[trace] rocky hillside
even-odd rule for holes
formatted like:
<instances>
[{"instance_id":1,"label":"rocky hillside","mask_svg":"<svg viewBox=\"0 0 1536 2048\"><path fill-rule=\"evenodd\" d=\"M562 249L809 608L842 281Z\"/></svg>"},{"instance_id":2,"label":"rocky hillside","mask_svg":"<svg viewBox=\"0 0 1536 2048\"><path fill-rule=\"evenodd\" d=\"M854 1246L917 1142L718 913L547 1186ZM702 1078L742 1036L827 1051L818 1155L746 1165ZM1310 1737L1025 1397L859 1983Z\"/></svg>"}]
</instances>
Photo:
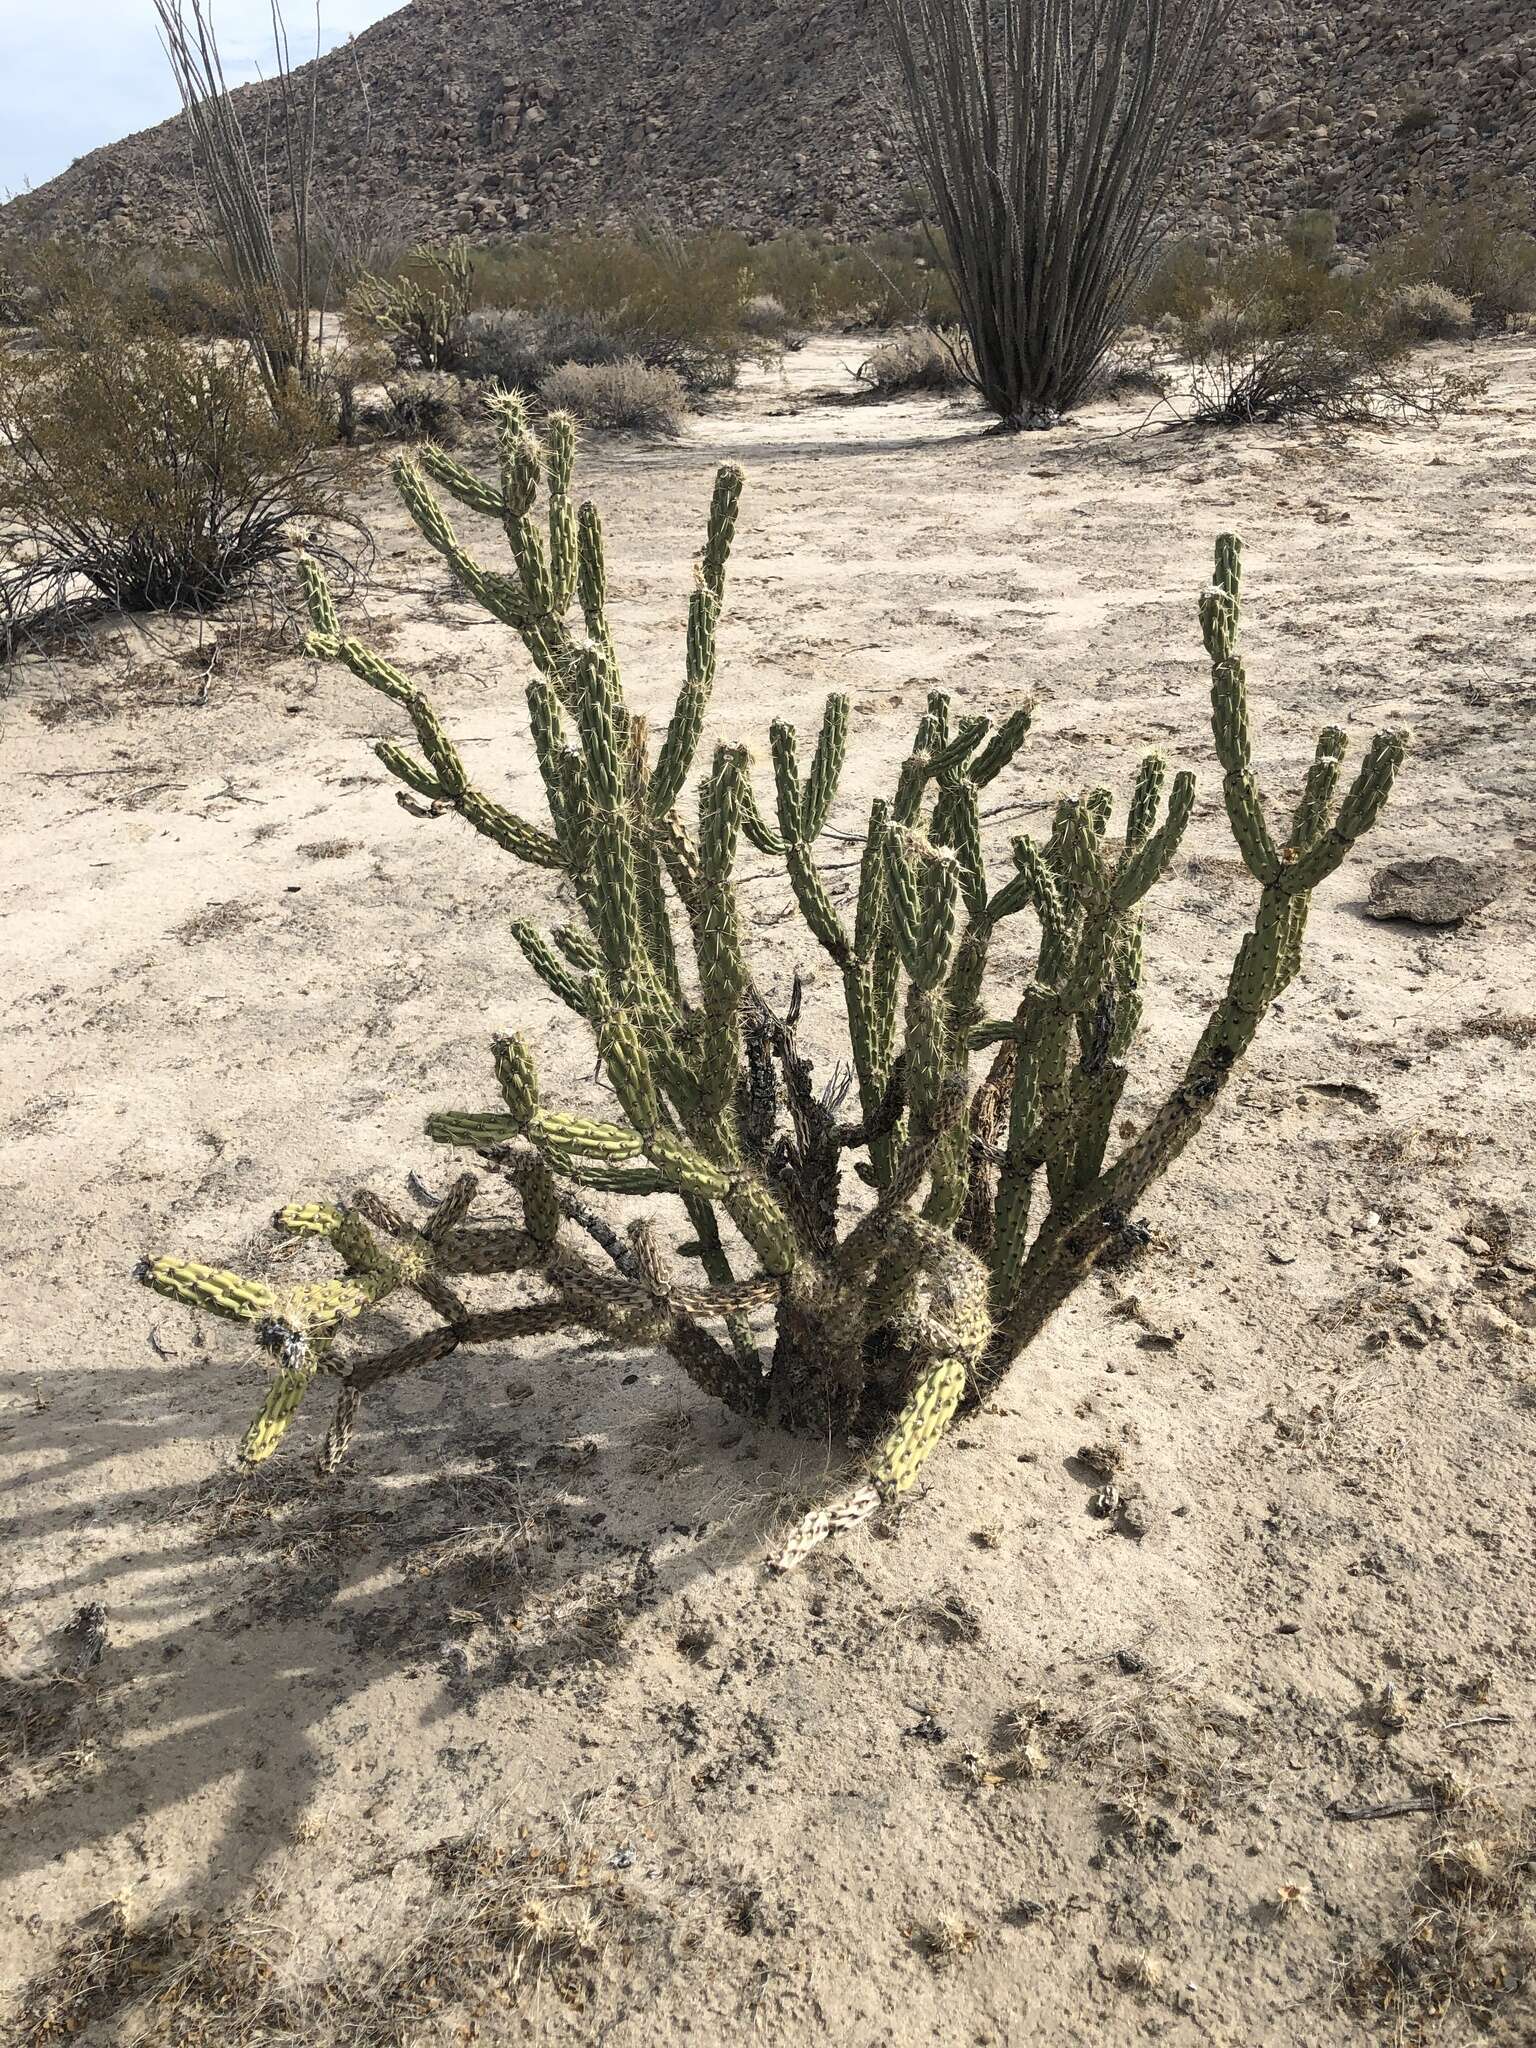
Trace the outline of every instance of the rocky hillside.
<instances>
[{"instance_id":1,"label":"rocky hillside","mask_svg":"<svg viewBox=\"0 0 1536 2048\"><path fill-rule=\"evenodd\" d=\"M327 175L372 199L400 233L458 228L480 234L640 217L769 233L795 225L853 238L911 215L906 164L892 118L876 0L489 0L415 0L320 63ZM1529 0L1411 0L1340 7L1335 0L1234 0L1229 38L1198 112L1199 146L1180 205L1188 224L1245 233L1309 205L1329 206L1355 238L1374 234L1422 188L1457 191L1478 179L1536 175L1536 13ZM0 231L155 239L192 232L185 136L174 121L97 151L0 211ZM258 122L264 87L241 95Z\"/></svg>"}]
</instances>

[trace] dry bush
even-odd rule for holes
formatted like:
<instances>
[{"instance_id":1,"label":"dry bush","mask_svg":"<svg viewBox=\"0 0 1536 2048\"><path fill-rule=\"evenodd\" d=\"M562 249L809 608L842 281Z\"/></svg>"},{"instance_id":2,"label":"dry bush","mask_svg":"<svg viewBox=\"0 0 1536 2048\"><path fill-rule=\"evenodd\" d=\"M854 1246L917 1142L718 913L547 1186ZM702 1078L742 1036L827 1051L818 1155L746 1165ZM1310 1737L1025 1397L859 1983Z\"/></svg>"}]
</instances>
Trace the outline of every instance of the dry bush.
<instances>
[{"instance_id":1,"label":"dry bush","mask_svg":"<svg viewBox=\"0 0 1536 2048\"><path fill-rule=\"evenodd\" d=\"M1407 340L1380 319L1355 280L1340 280L1269 252L1232 269L1200 310L1176 318L1177 350L1191 368L1186 417L1205 425L1238 425L1256 422L1364 423L1416 415L1432 417L1459 410L1479 396L1486 382L1471 376L1418 376L1403 369Z\"/></svg>"},{"instance_id":2,"label":"dry bush","mask_svg":"<svg viewBox=\"0 0 1536 2048\"><path fill-rule=\"evenodd\" d=\"M1096 369L1085 391L1085 402L1161 401L1172 390L1172 378L1160 362L1158 350L1151 336L1127 330Z\"/></svg>"},{"instance_id":3,"label":"dry bush","mask_svg":"<svg viewBox=\"0 0 1536 2048\"><path fill-rule=\"evenodd\" d=\"M338 439L349 445L354 441L360 420L359 394L365 387L384 384L391 377L394 367L393 355L381 344L346 345L331 352L326 361L326 395L334 412Z\"/></svg>"},{"instance_id":4,"label":"dry bush","mask_svg":"<svg viewBox=\"0 0 1536 2048\"><path fill-rule=\"evenodd\" d=\"M457 333L457 359L464 377L532 393L555 368L571 363L592 366L619 362L634 353L608 317L556 309L537 311L515 308L483 308L468 315Z\"/></svg>"},{"instance_id":5,"label":"dry bush","mask_svg":"<svg viewBox=\"0 0 1536 2048\"><path fill-rule=\"evenodd\" d=\"M608 431L631 431L669 437L679 434L687 397L682 379L671 369L649 366L633 358L609 364L565 364L551 372L540 385L540 397L548 410L564 412L592 427Z\"/></svg>"},{"instance_id":6,"label":"dry bush","mask_svg":"<svg viewBox=\"0 0 1536 2048\"><path fill-rule=\"evenodd\" d=\"M789 335L792 323L785 305L773 293L757 292L747 300L741 311L741 324L743 331L759 340L774 344L782 344Z\"/></svg>"},{"instance_id":7,"label":"dry bush","mask_svg":"<svg viewBox=\"0 0 1536 2048\"><path fill-rule=\"evenodd\" d=\"M777 298L793 323L886 329L905 324L954 324L960 311L942 261L942 245L920 230L893 228L856 245L832 242L798 231L755 245L741 244L739 260L749 270L755 291Z\"/></svg>"},{"instance_id":8,"label":"dry bush","mask_svg":"<svg viewBox=\"0 0 1536 2048\"><path fill-rule=\"evenodd\" d=\"M320 409L291 389L272 399L248 354L216 354L181 341L159 326L97 321L89 330L54 327L51 347L28 356L0 355L0 533L12 546L12 560L0 570L0 618L25 619L87 594L129 611L211 607L239 592L260 569L293 551L310 532L342 517L340 504L320 450L330 433Z\"/></svg>"},{"instance_id":9,"label":"dry bush","mask_svg":"<svg viewBox=\"0 0 1536 2048\"><path fill-rule=\"evenodd\" d=\"M969 385L964 337L957 331L915 328L893 335L876 346L856 371L858 378L883 397L917 392L956 393Z\"/></svg>"},{"instance_id":10,"label":"dry bush","mask_svg":"<svg viewBox=\"0 0 1536 2048\"><path fill-rule=\"evenodd\" d=\"M1472 303L1441 284L1421 282L1397 285L1382 298L1378 317L1385 333L1410 343L1464 339L1470 336L1475 326Z\"/></svg>"},{"instance_id":11,"label":"dry bush","mask_svg":"<svg viewBox=\"0 0 1536 2048\"><path fill-rule=\"evenodd\" d=\"M429 440L444 446L454 445L462 437L464 390L458 378L448 373L424 371L392 378L385 384L385 406L367 415L367 424L389 437L414 441Z\"/></svg>"}]
</instances>

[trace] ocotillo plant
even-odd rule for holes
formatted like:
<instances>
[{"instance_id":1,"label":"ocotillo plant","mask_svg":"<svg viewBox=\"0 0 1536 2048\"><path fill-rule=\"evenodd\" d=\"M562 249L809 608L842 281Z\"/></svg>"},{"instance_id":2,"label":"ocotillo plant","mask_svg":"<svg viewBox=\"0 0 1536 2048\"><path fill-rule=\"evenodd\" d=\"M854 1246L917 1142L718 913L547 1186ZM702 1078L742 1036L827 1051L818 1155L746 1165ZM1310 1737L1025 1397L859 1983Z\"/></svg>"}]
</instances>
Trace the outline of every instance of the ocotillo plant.
<instances>
[{"instance_id":1,"label":"ocotillo plant","mask_svg":"<svg viewBox=\"0 0 1536 2048\"><path fill-rule=\"evenodd\" d=\"M1107 788L1061 801L1045 843L1015 838L1005 880L988 875L982 795L1013 762L1032 722L1025 704L993 728L932 694L892 793L871 805L852 914L834 902L816 854L845 766L849 706L832 695L808 767L790 724L772 725L773 814L760 810L745 752L721 745L700 780L694 825L681 803L706 720L742 475L719 470L689 612L683 685L659 747L626 705L610 626L601 524L594 506L571 504L574 430L556 414L538 444L516 398L497 397L501 477L487 485L435 448L395 468L402 501L459 586L520 636L530 658L528 725L549 811L546 825L516 815L475 783L431 701L395 667L344 632L319 566L304 565L314 656L341 663L405 712L420 751L381 741L378 756L415 798L455 812L517 860L558 877L578 920L549 932L520 917L511 930L536 977L591 1030L615 1102L592 1110L549 1102L529 1043L514 1033L492 1041L500 1108L431 1115L426 1130L515 1189L518 1216L469 1222L477 1176L466 1174L420 1232L375 1198L283 1209L281 1227L328 1237L345 1271L285 1290L165 1257L145 1262L141 1277L164 1295L251 1324L279 1367L243 1455L266 1458L319 1373L342 1383L323 1463L342 1458L366 1389L467 1347L579 1327L667 1350L698 1387L747 1415L878 1443L851 1498L806 1520L783 1562L907 1488L960 1406L993 1389L1207 1117L1268 1008L1298 971L1310 897L1379 815L1403 751L1400 737L1378 736L1336 808L1345 735L1323 732L1295 814L1275 828L1252 767L1240 624L1240 546L1225 536L1200 607L1227 816L1259 891L1255 918L1181 1080L1113 1157L1110 1144L1142 1009L1142 902L1176 856L1194 805L1194 777L1146 757L1117 830ZM783 864L804 922L841 977L855 1100L816 1085L798 1040L799 989L781 1014L754 975L733 873L741 838ZM401 1290L415 1290L436 1318L423 1333L373 1356L351 1356L338 1340ZM1004 921L1029 914L1039 933L1032 977L999 1011L988 994L989 949ZM644 1217L621 1235L588 1202L589 1193L683 1206L690 1239L670 1256ZM506 528L514 573L484 567L460 540L431 484ZM472 1309L457 1292L461 1277L517 1274L538 1290L516 1304ZM547 482L547 527L534 519L541 472Z\"/></svg>"},{"instance_id":2,"label":"ocotillo plant","mask_svg":"<svg viewBox=\"0 0 1536 2048\"><path fill-rule=\"evenodd\" d=\"M386 278L368 273L354 287L353 303L358 313L381 331L390 341L408 347L426 370L451 369L456 329L469 310L473 281L473 262L468 242L461 238L452 241L440 252L423 246L412 251L409 260L417 272L430 272L436 279L435 287L420 275Z\"/></svg>"}]
</instances>

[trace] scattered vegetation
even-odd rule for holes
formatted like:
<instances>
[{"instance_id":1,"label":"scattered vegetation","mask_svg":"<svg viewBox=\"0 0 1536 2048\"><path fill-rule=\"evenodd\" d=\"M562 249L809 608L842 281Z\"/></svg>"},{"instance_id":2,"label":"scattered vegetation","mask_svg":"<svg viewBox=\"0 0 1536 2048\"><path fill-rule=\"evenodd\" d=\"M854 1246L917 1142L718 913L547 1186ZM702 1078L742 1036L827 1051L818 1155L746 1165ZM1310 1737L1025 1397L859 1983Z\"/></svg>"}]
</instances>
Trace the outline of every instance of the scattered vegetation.
<instances>
[{"instance_id":1,"label":"scattered vegetation","mask_svg":"<svg viewBox=\"0 0 1536 2048\"><path fill-rule=\"evenodd\" d=\"M464 376L532 395L553 370L572 363L586 367L615 364L626 359L626 342L608 320L591 314L509 309L481 309L468 315L459 332L458 357Z\"/></svg>"},{"instance_id":2,"label":"scattered vegetation","mask_svg":"<svg viewBox=\"0 0 1536 2048\"><path fill-rule=\"evenodd\" d=\"M1536 311L1536 235L1533 231L1530 192L1517 184L1488 187L1454 202L1438 201L1421 205L1409 227L1372 254L1371 272L1386 286L1423 283L1439 284L1470 304L1478 324L1497 328Z\"/></svg>"},{"instance_id":3,"label":"scattered vegetation","mask_svg":"<svg viewBox=\"0 0 1536 2048\"><path fill-rule=\"evenodd\" d=\"M1295 249L1279 246L1236 252L1197 270L1181 261L1150 291L1148 309L1161 306L1159 326L1189 369L1186 411L1197 422L1230 425L1259 421L1365 422L1416 413L1435 415L1466 405L1483 386L1469 374L1422 373L1407 361L1410 341L1425 337L1419 329L1456 320L1458 304L1438 287L1396 285L1387 293L1367 277L1333 271Z\"/></svg>"},{"instance_id":4,"label":"scattered vegetation","mask_svg":"<svg viewBox=\"0 0 1536 2048\"><path fill-rule=\"evenodd\" d=\"M1528 1811L1511 1815L1485 1800L1452 1798L1441 1805L1408 1889L1404 1930L1377 1948L1355 1957L1344 1971L1345 2000L1359 2013L1385 2020L1405 2042L1436 2036L1449 2020L1493 2027L1503 2006L1524 1996L1536 1978L1536 1842Z\"/></svg>"},{"instance_id":5,"label":"scattered vegetation","mask_svg":"<svg viewBox=\"0 0 1536 2048\"><path fill-rule=\"evenodd\" d=\"M385 398L382 410L368 415L368 423L388 437L414 441L429 440L444 446L454 446L462 436L465 392L458 378L448 373L423 371L389 378L384 387Z\"/></svg>"},{"instance_id":6,"label":"scattered vegetation","mask_svg":"<svg viewBox=\"0 0 1536 2048\"><path fill-rule=\"evenodd\" d=\"M568 2005L584 2004L606 1940L606 1925L622 1895L614 1880L596 1873L594 1851L575 1827L556 1830L547 1846L526 1839L513 1844L485 1835L440 1842L423 1853L434 1893L417 1927L367 1953L336 1950L329 1973L310 1977L296 1961L297 1941L281 1921L278 1895L259 1889L238 1909L210 1915L182 1913L138 1923L118 1901L89 1916L27 1988L16 2038L26 2048L46 2048L97 2025L147 2020L156 2041L303 2044L310 2048L404 2048L453 2020L457 2038L477 2015L504 2016L514 1999L545 1980Z\"/></svg>"},{"instance_id":7,"label":"scattered vegetation","mask_svg":"<svg viewBox=\"0 0 1536 2048\"><path fill-rule=\"evenodd\" d=\"M1427 282L1399 284L1384 295L1380 307L1380 321L1386 334L1412 343L1464 339L1471 335L1475 325L1472 303L1441 284Z\"/></svg>"}]
</instances>

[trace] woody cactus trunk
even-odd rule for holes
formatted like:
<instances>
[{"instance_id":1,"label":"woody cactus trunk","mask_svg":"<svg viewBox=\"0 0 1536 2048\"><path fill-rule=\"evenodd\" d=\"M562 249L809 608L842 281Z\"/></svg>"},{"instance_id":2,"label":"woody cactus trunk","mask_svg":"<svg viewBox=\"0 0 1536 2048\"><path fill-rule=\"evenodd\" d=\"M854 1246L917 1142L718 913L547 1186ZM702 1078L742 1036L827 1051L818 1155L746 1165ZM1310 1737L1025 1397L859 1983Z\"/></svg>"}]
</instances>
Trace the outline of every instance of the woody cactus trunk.
<instances>
[{"instance_id":1,"label":"woody cactus trunk","mask_svg":"<svg viewBox=\"0 0 1536 2048\"><path fill-rule=\"evenodd\" d=\"M318 564L303 565L315 657L340 662L404 711L419 749L379 743L407 808L452 810L517 861L555 876L578 918L550 932L521 916L511 930L534 975L591 1030L614 1102L594 1110L551 1102L521 1035L492 1041L500 1108L433 1114L426 1131L515 1193L512 1214L471 1221L481 1177L467 1173L419 1231L375 1197L283 1209L280 1227L330 1239L343 1273L283 1289L166 1257L146 1261L141 1276L163 1295L252 1325L277 1368L242 1455L269 1456L318 1375L340 1381L323 1465L341 1461L367 1389L462 1350L581 1326L628 1346L661 1346L702 1390L746 1415L873 1445L853 1494L797 1529L782 1563L909 1487L961 1405L987 1396L1129 1221L1148 1188L1198 1132L1269 1007L1298 971L1310 898L1379 816L1403 752L1398 736L1376 737L1337 808L1345 735L1324 731L1293 817L1274 828L1252 767L1240 626L1240 545L1224 536L1200 607L1227 816L1259 891L1254 921L1180 1080L1112 1157L1110 1144L1142 1009L1142 903L1176 856L1194 806L1194 778L1147 756L1117 829L1107 788L1060 801L1046 841L1015 838L1004 878L992 876L983 846L984 792L1011 767L1032 722L1025 704L994 727L931 694L892 794L871 804L853 905L835 903L816 856L845 765L848 701L832 695L807 767L793 726L771 726L772 814L760 809L747 753L722 744L700 778L692 823L682 807L710 699L742 473L719 470L689 611L683 684L659 746L626 704L609 619L601 524L592 504L572 505L573 426L555 414L537 442L516 399L497 397L500 481L487 485L432 447L395 469L402 501L459 586L520 636L532 664L526 699L548 824L519 817L474 783L431 701L390 663L344 632ZM818 1087L798 1039L799 984L781 1012L754 976L733 874L742 840L783 865L805 924L840 976L852 1071ZM340 1340L403 1289L424 1301L434 1322L395 1348L357 1355ZM989 952L1003 923L1025 916L1038 934L1033 976L999 1008L988 987ZM506 529L514 574L482 566L448 521L434 486ZM688 1240L670 1255L645 1214L616 1230L592 1195L684 1210ZM510 1306L469 1307L463 1280L516 1275L530 1293ZM541 474L548 524L534 519Z\"/></svg>"}]
</instances>

